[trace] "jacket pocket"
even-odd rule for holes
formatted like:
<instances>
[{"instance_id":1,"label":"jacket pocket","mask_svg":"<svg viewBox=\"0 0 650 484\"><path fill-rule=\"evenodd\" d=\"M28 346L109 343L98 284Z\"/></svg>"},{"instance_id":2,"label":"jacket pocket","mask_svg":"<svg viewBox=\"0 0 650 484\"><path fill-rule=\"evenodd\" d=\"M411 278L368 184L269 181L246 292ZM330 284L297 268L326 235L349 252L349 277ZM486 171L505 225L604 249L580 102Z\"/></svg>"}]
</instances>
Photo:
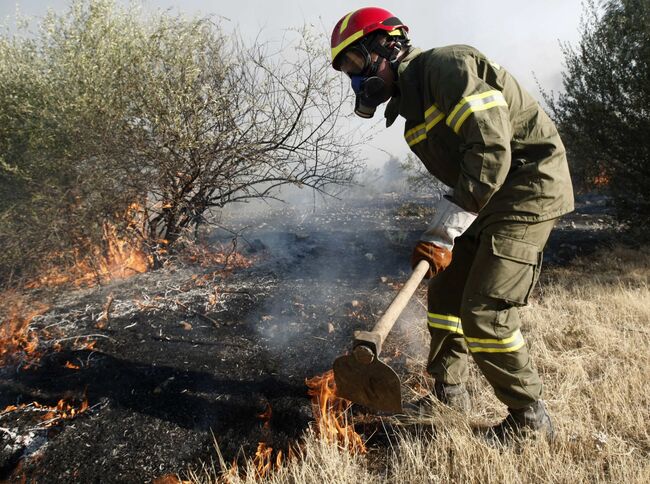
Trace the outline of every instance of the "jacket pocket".
<instances>
[{"instance_id":1,"label":"jacket pocket","mask_svg":"<svg viewBox=\"0 0 650 484\"><path fill-rule=\"evenodd\" d=\"M535 244L503 235L493 234L491 239L492 262L495 266L491 272L493 276L482 281L480 292L484 295L505 301L513 305L522 306L527 304L529 296L538 278L541 267L542 253Z\"/></svg>"}]
</instances>

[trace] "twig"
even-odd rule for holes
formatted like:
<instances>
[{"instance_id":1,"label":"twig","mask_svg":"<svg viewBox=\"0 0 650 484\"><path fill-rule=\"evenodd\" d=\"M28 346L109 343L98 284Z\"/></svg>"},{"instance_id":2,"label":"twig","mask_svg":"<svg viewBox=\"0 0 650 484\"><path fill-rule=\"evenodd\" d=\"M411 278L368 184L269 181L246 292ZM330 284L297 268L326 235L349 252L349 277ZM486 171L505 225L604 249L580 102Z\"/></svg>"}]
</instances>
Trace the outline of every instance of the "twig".
<instances>
[{"instance_id":1,"label":"twig","mask_svg":"<svg viewBox=\"0 0 650 484\"><path fill-rule=\"evenodd\" d=\"M103 313L98 319L95 326L99 329L103 329L107 326L110 319L110 312L114 297L112 292L107 298L107 300L104 306Z\"/></svg>"},{"instance_id":2,"label":"twig","mask_svg":"<svg viewBox=\"0 0 650 484\"><path fill-rule=\"evenodd\" d=\"M221 326L220 325L219 322L210 317L191 308L177 300L174 300L174 304L175 303L191 313L210 322L217 327Z\"/></svg>"},{"instance_id":3,"label":"twig","mask_svg":"<svg viewBox=\"0 0 650 484\"><path fill-rule=\"evenodd\" d=\"M9 429L8 428L0 427L0 431L2 431L8 434L11 438L15 438L17 434Z\"/></svg>"},{"instance_id":4,"label":"twig","mask_svg":"<svg viewBox=\"0 0 650 484\"><path fill-rule=\"evenodd\" d=\"M68 417L56 416L48 420L40 422L35 426L27 429L27 431L42 430L51 426L55 423L60 421L69 420L75 419L81 415L93 411L97 407L102 406L106 406L107 402L101 401L94 405L89 407L85 410L74 415L74 417ZM42 409L46 411L51 411L51 409Z\"/></svg>"},{"instance_id":5,"label":"twig","mask_svg":"<svg viewBox=\"0 0 650 484\"><path fill-rule=\"evenodd\" d=\"M64 341L73 340L81 338L103 338L108 339L114 342L118 341L106 335L100 334L89 334L87 335L82 335L67 337L65 338L55 339L44 341L44 343L53 343L51 342L59 343Z\"/></svg>"}]
</instances>

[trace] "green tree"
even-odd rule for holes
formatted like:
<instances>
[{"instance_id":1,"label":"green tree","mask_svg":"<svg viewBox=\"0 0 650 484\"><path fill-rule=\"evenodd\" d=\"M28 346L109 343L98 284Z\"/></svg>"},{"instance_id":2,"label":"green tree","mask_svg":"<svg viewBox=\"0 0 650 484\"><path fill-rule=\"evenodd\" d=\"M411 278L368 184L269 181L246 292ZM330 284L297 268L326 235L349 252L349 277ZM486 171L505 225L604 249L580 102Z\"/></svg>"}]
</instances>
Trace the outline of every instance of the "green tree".
<instances>
[{"instance_id":1,"label":"green tree","mask_svg":"<svg viewBox=\"0 0 650 484\"><path fill-rule=\"evenodd\" d=\"M289 36L294 40L275 53L259 43L247 45L209 18L177 16L165 13L143 15L135 6L122 7L111 0L73 0L65 14L49 13L35 33L13 34L8 32L0 37L0 246L0 278L15 270L36 269L45 254L74 257L101 243L103 223L108 220L134 233L152 249L163 238L172 247L181 234L206 222L210 209L253 198L277 197L279 187L290 184L327 192L331 186L351 183L361 163L351 133L346 133L341 119L348 91L328 65L327 54L318 48L323 42L302 31ZM134 202L143 208L144 223L133 226L125 216Z\"/></svg>"},{"instance_id":2,"label":"green tree","mask_svg":"<svg viewBox=\"0 0 650 484\"><path fill-rule=\"evenodd\" d=\"M580 42L577 47L563 45L566 67L563 77L564 92L556 97L546 94L545 98L551 109L565 140L576 181L587 188L602 187L612 196L620 220L629 222L642 221L646 224L650 213L650 101L650 0L609 0L599 4L589 0L585 5Z\"/></svg>"}]
</instances>

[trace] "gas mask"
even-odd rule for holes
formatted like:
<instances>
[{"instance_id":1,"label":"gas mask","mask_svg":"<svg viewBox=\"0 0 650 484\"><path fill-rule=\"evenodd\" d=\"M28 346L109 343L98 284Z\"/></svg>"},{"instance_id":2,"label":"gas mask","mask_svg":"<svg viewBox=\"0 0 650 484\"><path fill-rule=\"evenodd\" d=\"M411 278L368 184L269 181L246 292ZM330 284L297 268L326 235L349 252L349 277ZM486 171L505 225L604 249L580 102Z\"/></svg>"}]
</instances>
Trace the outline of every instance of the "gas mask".
<instances>
[{"instance_id":1,"label":"gas mask","mask_svg":"<svg viewBox=\"0 0 650 484\"><path fill-rule=\"evenodd\" d=\"M383 62L388 62L391 70L396 70L397 64L397 58L402 45L398 42L391 42L390 48L384 45L385 40L381 37L375 37L366 41L348 48L341 56L338 68L350 77L352 88L356 96L355 107L355 114L364 118L372 118L378 106L387 100L386 91L386 81L378 74ZM373 62L370 53L375 51L378 55Z\"/></svg>"},{"instance_id":2,"label":"gas mask","mask_svg":"<svg viewBox=\"0 0 650 484\"><path fill-rule=\"evenodd\" d=\"M375 112L377 107L385 101L385 81L381 78L375 75L368 77L357 75L352 75L351 80L352 88L356 96L354 113L363 118L372 118Z\"/></svg>"}]
</instances>

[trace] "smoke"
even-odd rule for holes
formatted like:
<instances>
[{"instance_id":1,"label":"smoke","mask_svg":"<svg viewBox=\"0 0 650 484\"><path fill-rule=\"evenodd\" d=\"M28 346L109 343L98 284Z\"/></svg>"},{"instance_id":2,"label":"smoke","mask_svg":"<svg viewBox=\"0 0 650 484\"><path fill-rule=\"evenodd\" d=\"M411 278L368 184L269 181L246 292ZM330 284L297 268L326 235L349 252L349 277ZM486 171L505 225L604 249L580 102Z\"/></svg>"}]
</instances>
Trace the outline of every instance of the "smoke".
<instances>
[{"instance_id":1,"label":"smoke","mask_svg":"<svg viewBox=\"0 0 650 484\"><path fill-rule=\"evenodd\" d=\"M292 217L298 212L316 212L320 210L325 210L343 201L347 201L380 197L388 193L392 193L407 196L413 192L413 187L409 182L409 178L412 174L403 162L391 155L383 163L372 166L367 164L356 177L353 184L346 186L334 186L328 187L327 192L319 192L311 188L294 185L284 185L274 192L271 197L264 199L252 199L244 203L237 203L228 206L218 212L229 217L240 215L262 214L286 210L286 217Z\"/></svg>"},{"instance_id":2,"label":"smoke","mask_svg":"<svg viewBox=\"0 0 650 484\"><path fill-rule=\"evenodd\" d=\"M354 330L369 330L391 301L398 283L404 281L410 273L409 257L412 246L428 222L427 215L403 211L404 206L420 205L425 209L431 206L437 196L435 190L423 197L414 195L408 189L407 176L398 160L391 158L379 169L365 171L357 186L344 190L336 198L326 197L293 187L280 193L284 202L270 201L233 206L223 211L221 224L243 234L247 241L246 246L260 257L254 268L255 277L274 279L274 287L268 296L258 301L255 312L247 317L247 323L260 343L260 355L269 371L301 379L331 368L333 360L350 349ZM420 341L418 351L424 351Z\"/></svg>"}]
</instances>

